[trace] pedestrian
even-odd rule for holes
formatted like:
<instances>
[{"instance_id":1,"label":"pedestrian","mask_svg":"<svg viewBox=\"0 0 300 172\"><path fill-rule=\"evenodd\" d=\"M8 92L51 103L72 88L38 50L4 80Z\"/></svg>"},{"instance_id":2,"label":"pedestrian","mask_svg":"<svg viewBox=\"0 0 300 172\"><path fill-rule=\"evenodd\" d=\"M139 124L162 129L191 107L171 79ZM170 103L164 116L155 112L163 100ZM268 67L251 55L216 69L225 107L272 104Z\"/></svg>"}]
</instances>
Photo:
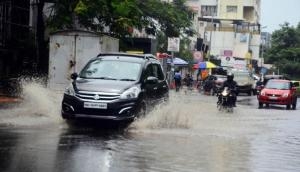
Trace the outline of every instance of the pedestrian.
<instances>
[{"instance_id":1,"label":"pedestrian","mask_svg":"<svg viewBox=\"0 0 300 172\"><path fill-rule=\"evenodd\" d=\"M178 71L180 70L176 70L175 74L174 75L175 85L176 91L179 91L179 89L181 86L181 78L182 80L181 73Z\"/></svg>"}]
</instances>

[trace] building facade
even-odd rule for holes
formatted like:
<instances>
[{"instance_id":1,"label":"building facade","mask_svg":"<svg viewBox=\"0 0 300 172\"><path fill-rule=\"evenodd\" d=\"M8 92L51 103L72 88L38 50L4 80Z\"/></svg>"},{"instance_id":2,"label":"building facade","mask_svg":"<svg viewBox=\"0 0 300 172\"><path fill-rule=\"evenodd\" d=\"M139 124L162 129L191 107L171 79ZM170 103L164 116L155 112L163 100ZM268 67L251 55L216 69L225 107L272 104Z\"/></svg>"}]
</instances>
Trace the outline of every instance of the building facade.
<instances>
[{"instance_id":1,"label":"building facade","mask_svg":"<svg viewBox=\"0 0 300 172\"><path fill-rule=\"evenodd\" d=\"M198 21L195 21L196 28L198 32L198 41L200 41L196 47L197 50L205 53L209 61L212 58L221 59L223 67L224 66L239 68L251 68L260 64L260 45L261 41L260 36L260 0L188 0L187 4L192 5L193 9L197 9ZM239 60L234 67L235 60Z\"/></svg>"}]
</instances>

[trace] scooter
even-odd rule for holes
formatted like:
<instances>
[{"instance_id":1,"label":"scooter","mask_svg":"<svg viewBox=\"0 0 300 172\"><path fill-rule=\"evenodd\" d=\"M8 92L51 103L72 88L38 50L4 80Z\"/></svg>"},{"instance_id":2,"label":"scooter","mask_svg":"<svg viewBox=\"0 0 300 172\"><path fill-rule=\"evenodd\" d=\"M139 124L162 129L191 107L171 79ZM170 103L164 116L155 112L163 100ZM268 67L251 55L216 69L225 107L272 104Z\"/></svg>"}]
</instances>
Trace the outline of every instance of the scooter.
<instances>
[{"instance_id":1,"label":"scooter","mask_svg":"<svg viewBox=\"0 0 300 172\"><path fill-rule=\"evenodd\" d=\"M232 101L233 97L231 96L233 96L230 89L227 87L225 87L223 91L217 94L218 99L217 106L218 110L221 111L233 112L233 109L234 105Z\"/></svg>"}]
</instances>

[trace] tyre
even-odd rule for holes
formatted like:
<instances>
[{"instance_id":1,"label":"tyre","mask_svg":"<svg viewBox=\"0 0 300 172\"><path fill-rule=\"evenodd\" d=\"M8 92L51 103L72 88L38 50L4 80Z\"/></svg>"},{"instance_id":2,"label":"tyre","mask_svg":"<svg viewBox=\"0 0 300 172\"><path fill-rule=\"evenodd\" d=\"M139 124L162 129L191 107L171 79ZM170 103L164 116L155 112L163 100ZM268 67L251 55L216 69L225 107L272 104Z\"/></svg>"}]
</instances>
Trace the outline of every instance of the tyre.
<instances>
[{"instance_id":1,"label":"tyre","mask_svg":"<svg viewBox=\"0 0 300 172\"><path fill-rule=\"evenodd\" d=\"M259 102L259 108L263 108L263 103L261 102Z\"/></svg>"},{"instance_id":2,"label":"tyre","mask_svg":"<svg viewBox=\"0 0 300 172\"><path fill-rule=\"evenodd\" d=\"M135 117L138 118L145 117L145 116L147 112L147 107L145 102L143 102L145 101L141 102L136 111Z\"/></svg>"},{"instance_id":3,"label":"tyre","mask_svg":"<svg viewBox=\"0 0 300 172\"><path fill-rule=\"evenodd\" d=\"M290 109L291 105L289 104L287 104L286 107L286 109Z\"/></svg>"},{"instance_id":4,"label":"tyre","mask_svg":"<svg viewBox=\"0 0 300 172\"><path fill-rule=\"evenodd\" d=\"M292 107L293 108L291 109L296 110L297 103L297 99L293 102Z\"/></svg>"},{"instance_id":5,"label":"tyre","mask_svg":"<svg viewBox=\"0 0 300 172\"><path fill-rule=\"evenodd\" d=\"M252 91L249 91L248 94L248 96L251 96L252 95Z\"/></svg>"}]
</instances>

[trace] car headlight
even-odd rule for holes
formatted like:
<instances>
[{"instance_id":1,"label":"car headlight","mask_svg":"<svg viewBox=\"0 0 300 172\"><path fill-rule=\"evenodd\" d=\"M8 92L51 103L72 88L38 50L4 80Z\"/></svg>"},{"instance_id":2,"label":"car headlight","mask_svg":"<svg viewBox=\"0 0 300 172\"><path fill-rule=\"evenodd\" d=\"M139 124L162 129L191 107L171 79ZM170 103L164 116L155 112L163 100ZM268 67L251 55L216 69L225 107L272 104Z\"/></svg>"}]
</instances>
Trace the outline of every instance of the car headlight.
<instances>
[{"instance_id":1,"label":"car headlight","mask_svg":"<svg viewBox=\"0 0 300 172\"><path fill-rule=\"evenodd\" d=\"M66 88L64 93L71 96L75 96L75 91L72 84L71 84Z\"/></svg>"},{"instance_id":2,"label":"car headlight","mask_svg":"<svg viewBox=\"0 0 300 172\"><path fill-rule=\"evenodd\" d=\"M285 93L281 96L285 98L289 96L289 94L287 93Z\"/></svg>"},{"instance_id":3,"label":"car headlight","mask_svg":"<svg viewBox=\"0 0 300 172\"><path fill-rule=\"evenodd\" d=\"M260 94L261 96L265 96L266 95L264 91L263 90Z\"/></svg>"},{"instance_id":4,"label":"car headlight","mask_svg":"<svg viewBox=\"0 0 300 172\"><path fill-rule=\"evenodd\" d=\"M138 87L132 87L123 92L120 96L121 99L126 99L137 98L138 96L141 91L142 90Z\"/></svg>"}]
</instances>

